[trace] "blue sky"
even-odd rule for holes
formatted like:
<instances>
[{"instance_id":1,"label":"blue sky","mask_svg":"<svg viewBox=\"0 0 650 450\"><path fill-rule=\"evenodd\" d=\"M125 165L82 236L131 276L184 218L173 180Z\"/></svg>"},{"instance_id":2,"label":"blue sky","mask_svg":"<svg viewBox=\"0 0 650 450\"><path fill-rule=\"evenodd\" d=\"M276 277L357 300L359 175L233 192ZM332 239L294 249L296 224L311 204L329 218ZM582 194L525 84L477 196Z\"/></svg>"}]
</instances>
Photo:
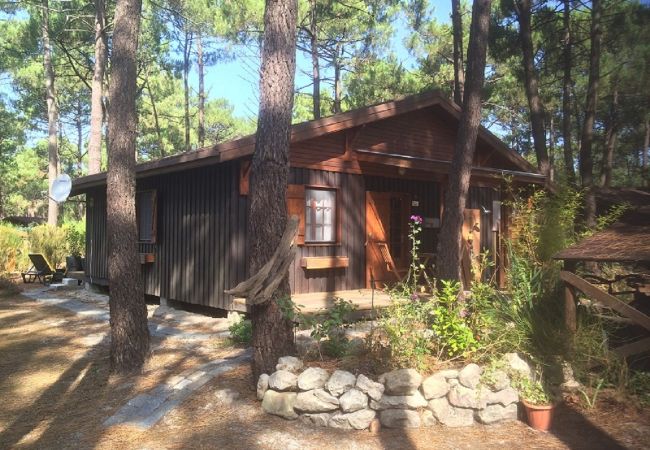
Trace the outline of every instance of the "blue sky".
<instances>
[{"instance_id":1,"label":"blue sky","mask_svg":"<svg viewBox=\"0 0 650 450\"><path fill-rule=\"evenodd\" d=\"M206 68L206 90L209 98L225 98L234 106L236 115L242 117L253 117L257 116L258 103L257 90L259 61L254 49L238 48L237 52L238 56L235 60ZM414 61L405 48L403 43L407 35L407 28L402 20L394 24L396 32L393 44L394 51L405 67L411 67ZM300 71L310 69L310 63L302 53L298 51L297 58L296 87L307 86L310 82L308 77ZM447 0L433 0L432 4L434 8L433 15L439 22L449 22L451 1ZM191 76L190 82L196 91L198 85L198 79L195 70ZM306 90L311 90L310 86Z\"/></svg>"}]
</instances>

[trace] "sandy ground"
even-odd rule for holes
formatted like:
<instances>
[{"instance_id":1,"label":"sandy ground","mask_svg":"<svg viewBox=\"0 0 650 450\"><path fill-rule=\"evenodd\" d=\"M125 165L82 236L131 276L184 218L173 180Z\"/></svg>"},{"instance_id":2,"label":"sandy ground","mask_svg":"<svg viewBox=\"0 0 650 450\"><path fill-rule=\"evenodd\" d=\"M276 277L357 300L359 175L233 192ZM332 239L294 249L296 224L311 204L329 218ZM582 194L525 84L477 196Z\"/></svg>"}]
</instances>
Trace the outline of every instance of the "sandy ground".
<instances>
[{"instance_id":1,"label":"sandy ground","mask_svg":"<svg viewBox=\"0 0 650 450\"><path fill-rule=\"evenodd\" d=\"M256 400L249 368L244 366L213 379L149 430L145 431L123 425L106 428L102 423L130 399L183 371L228 355L237 350L221 339L193 343L156 339L152 341L153 353L142 374L125 378L110 376L108 364L108 342L99 338L109 329L107 324L87 320L59 308L45 305L20 296L0 297L0 448L140 448L155 449L178 448L255 449L436 449L459 448L562 448L581 449L648 448L650 444L650 413L615 399L614 395L601 394L597 409L586 410L573 406L564 406L558 411L555 427L548 433L535 432L522 422L458 429L381 430L376 436L369 433L318 429L264 414ZM235 391L239 396L234 400L224 390Z\"/></svg>"}]
</instances>

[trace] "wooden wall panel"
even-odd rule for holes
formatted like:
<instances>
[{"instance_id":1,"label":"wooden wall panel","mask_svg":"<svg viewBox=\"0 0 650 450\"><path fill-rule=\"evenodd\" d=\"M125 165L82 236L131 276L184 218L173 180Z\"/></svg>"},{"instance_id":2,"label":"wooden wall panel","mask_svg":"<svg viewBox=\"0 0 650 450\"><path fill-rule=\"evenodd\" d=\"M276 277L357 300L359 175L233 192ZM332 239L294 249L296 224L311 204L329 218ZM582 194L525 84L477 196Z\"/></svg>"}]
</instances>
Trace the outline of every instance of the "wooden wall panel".
<instances>
[{"instance_id":1,"label":"wooden wall panel","mask_svg":"<svg viewBox=\"0 0 650 450\"><path fill-rule=\"evenodd\" d=\"M156 244L139 244L139 252L155 253L155 262L142 265L145 293L190 303L227 309L231 306L231 299L222 292L243 280L246 274L246 247L245 242L246 220L246 198L239 195L239 165L233 162L145 179L139 182L138 189L150 188L158 190L158 240ZM106 201L105 192L100 190L89 193L92 203L87 209L87 251L89 262L86 275L94 281L105 285L108 281L106 235Z\"/></svg>"},{"instance_id":2,"label":"wooden wall panel","mask_svg":"<svg viewBox=\"0 0 650 450\"><path fill-rule=\"evenodd\" d=\"M146 293L184 302L226 309L231 308L232 299L222 293L247 277L247 196L239 195L239 164L233 162L145 179L137 187L158 189L158 240L156 244L140 244L140 252L155 253L155 263L142 265ZM293 293L319 292L365 288L365 192L369 191L408 193L419 205L411 207L411 213L432 218L440 218L441 187L439 182L410 179L404 176L391 178L298 168L291 168L288 183L337 187L341 228L340 241L336 245L300 246L290 272L290 282ZM87 276L95 282L107 283L106 210L105 191L96 189L87 195L92 202L87 209ZM307 271L301 267L300 258L312 256L345 256L349 258L349 267ZM491 188L471 187L467 208L491 210L493 200L499 200L499 192ZM491 213L482 211L481 243L483 250L492 249ZM434 252L438 229L424 228L422 252Z\"/></svg>"},{"instance_id":3,"label":"wooden wall panel","mask_svg":"<svg viewBox=\"0 0 650 450\"><path fill-rule=\"evenodd\" d=\"M364 150L374 152L407 155L442 161L452 161L457 130L457 121L453 120L437 107L429 108L370 123L363 126L292 144L290 158L292 166L312 169L359 174L369 174L389 176L394 168L380 167L367 168L357 160L354 152L346 154L346 146L351 150ZM500 155L488 143L478 138L473 166L492 167L513 170L520 170L516 166ZM436 171L446 172L448 167L444 166Z\"/></svg>"}]
</instances>

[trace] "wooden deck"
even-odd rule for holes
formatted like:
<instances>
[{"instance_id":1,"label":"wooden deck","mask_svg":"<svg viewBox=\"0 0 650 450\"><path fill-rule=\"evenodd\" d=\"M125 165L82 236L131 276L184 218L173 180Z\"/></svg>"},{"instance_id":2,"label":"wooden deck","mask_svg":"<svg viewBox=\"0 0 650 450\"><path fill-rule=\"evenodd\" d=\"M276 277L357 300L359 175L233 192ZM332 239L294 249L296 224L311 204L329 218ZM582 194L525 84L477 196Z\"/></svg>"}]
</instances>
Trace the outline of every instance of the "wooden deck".
<instances>
[{"instance_id":1,"label":"wooden deck","mask_svg":"<svg viewBox=\"0 0 650 450\"><path fill-rule=\"evenodd\" d=\"M335 298L341 298L345 300L352 301L356 306L359 315L364 317L370 315L374 303L375 309L380 309L390 304L391 301L389 296L385 291L374 290L374 300L372 290L368 289L360 289L358 290L352 290L329 292L298 294L291 296L294 302L300 309L303 314L314 314L325 310L333 306ZM236 298L233 302L233 306L238 309L246 307L245 299L241 298Z\"/></svg>"},{"instance_id":2,"label":"wooden deck","mask_svg":"<svg viewBox=\"0 0 650 450\"><path fill-rule=\"evenodd\" d=\"M363 312L370 312L374 304L375 309L379 309L389 305L391 301L389 296L385 291L374 290L374 303L373 298L372 290L368 289L362 289L360 290L350 290L334 292L311 293L294 295L292 299L296 305L298 305L303 313L315 313L333 307L335 297L350 301L356 305L358 311Z\"/></svg>"}]
</instances>

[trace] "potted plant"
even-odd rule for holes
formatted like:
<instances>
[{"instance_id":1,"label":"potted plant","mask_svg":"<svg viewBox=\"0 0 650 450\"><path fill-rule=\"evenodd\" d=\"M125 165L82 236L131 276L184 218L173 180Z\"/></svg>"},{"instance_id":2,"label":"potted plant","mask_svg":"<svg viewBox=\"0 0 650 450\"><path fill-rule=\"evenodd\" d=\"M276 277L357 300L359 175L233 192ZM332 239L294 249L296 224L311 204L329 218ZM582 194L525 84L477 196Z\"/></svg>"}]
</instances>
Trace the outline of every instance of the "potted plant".
<instances>
[{"instance_id":1,"label":"potted plant","mask_svg":"<svg viewBox=\"0 0 650 450\"><path fill-rule=\"evenodd\" d=\"M533 378L523 377L516 381L517 389L521 397L526 413L528 424L534 429L542 431L548 431L551 427L556 404L554 396L544 383L541 378Z\"/></svg>"}]
</instances>

